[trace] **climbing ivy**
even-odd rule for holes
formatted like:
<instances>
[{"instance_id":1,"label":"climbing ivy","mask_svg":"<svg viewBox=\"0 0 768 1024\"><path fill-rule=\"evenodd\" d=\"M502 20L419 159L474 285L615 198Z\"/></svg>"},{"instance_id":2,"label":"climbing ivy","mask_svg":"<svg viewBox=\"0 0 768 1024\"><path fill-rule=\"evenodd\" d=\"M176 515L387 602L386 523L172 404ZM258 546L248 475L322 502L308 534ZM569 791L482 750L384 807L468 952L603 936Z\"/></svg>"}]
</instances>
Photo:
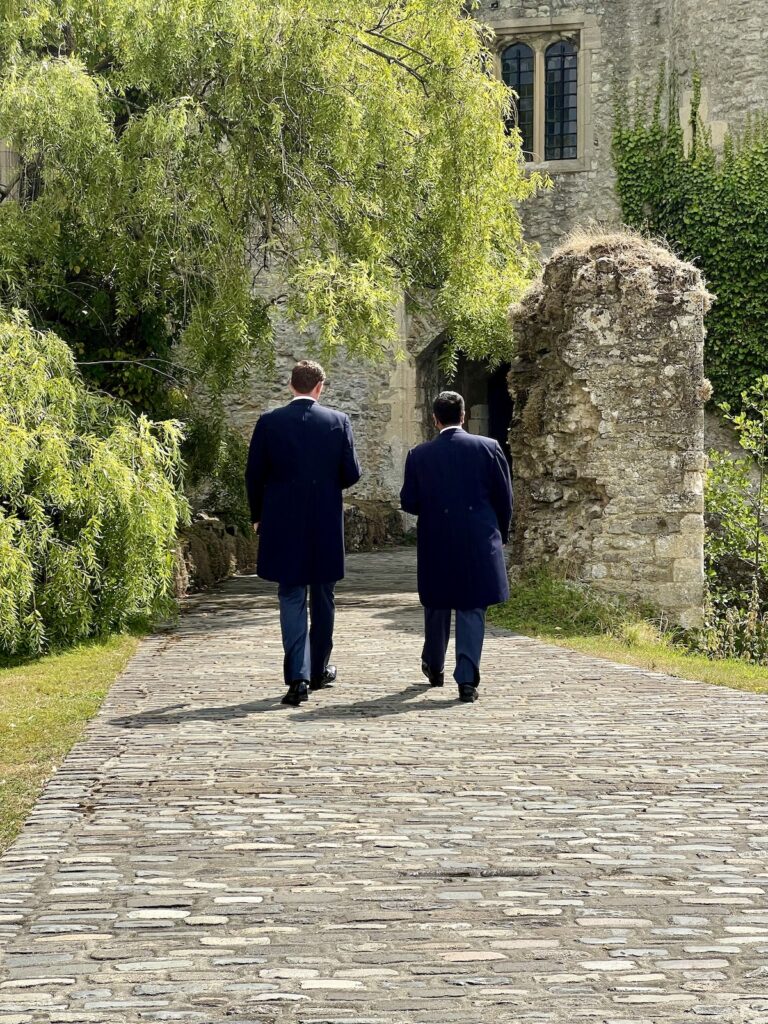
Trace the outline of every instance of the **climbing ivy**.
<instances>
[{"instance_id":1,"label":"climbing ivy","mask_svg":"<svg viewBox=\"0 0 768 1024\"><path fill-rule=\"evenodd\" d=\"M618 99L613 138L613 152L618 192L625 221L632 226L666 238L681 256L699 265L716 300L708 316L705 361L716 399L740 405L741 395L768 366L768 113L751 116L741 131L727 134L721 154L714 150L711 134L701 119L701 77L694 71L689 139L680 124L677 76L661 69L654 97L638 94L632 103L625 95Z\"/></svg>"}]
</instances>

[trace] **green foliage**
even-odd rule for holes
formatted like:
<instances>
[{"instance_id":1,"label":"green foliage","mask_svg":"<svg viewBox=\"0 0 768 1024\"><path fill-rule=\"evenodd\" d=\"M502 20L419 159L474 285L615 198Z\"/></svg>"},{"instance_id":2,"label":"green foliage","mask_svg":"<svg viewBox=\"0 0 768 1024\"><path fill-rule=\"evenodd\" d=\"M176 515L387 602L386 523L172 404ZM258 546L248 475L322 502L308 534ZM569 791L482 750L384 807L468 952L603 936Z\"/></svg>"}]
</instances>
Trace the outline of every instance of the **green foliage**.
<instances>
[{"instance_id":1,"label":"green foliage","mask_svg":"<svg viewBox=\"0 0 768 1024\"><path fill-rule=\"evenodd\" d=\"M741 394L768 366L768 232L764 229L768 216L768 115L753 116L740 133L727 136L721 157L716 156L710 134L699 117L701 86L699 74L694 72L689 144L680 125L676 78L661 72L653 103L639 94L631 108L625 97L618 103L613 140L618 193L627 224L667 238L674 248L701 268L717 300L708 315L705 363L716 397L738 404Z\"/></svg>"},{"instance_id":2,"label":"green foliage","mask_svg":"<svg viewBox=\"0 0 768 1024\"><path fill-rule=\"evenodd\" d=\"M493 613L494 620L507 628L568 637L609 634L618 636L630 625L641 621L640 612L621 599L598 593L587 585L569 580L553 574L545 567L525 573L521 580L512 585L510 599Z\"/></svg>"},{"instance_id":3,"label":"green foliage","mask_svg":"<svg viewBox=\"0 0 768 1024\"><path fill-rule=\"evenodd\" d=\"M176 528L186 515L186 503L178 497L180 429L175 422L153 423L107 397L88 390L75 368L70 348L58 337L31 329L24 315L0 313L0 652L34 653L123 627L135 616L152 616L164 608L171 589Z\"/></svg>"},{"instance_id":4,"label":"green foliage","mask_svg":"<svg viewBox=\"0 0 768 1024\"><path fill-rule=\"evenodd\" d=\"M705 563L709 592L715 608L723 608L733 605L745 606L749 602L756 568L763 587L768 586L768 537L761 524L750 474L753 464L746 458L736 458L726 453L711 451L705 490L705 504L707 528L705 543Z\"/></svg>"},{"instance_id":5,"label":"green foliage","mask_svg":"<svg viewBox=\"0 0 768 1024\"><path fill-rule=\"evenodd\" d=\"M462 0L407 0L387 5L364 0L146 0L29 0L21 14L6 0L6 17L0 32L0 133L20 156L20 179L0 193L0 302L28 309L35 325L55 326L96 380L144 411L164 415L186 413L186 390L201 381L213 396L239 383L244 365L270 364L273 309L283 301L298 324L318 323L324 355L340 347L367 357L380 357L397 343L396 307L403 290L414 298L427 290L455 343L474 357L507 352L506 309L530 275L534 258L522 241L517 204L542 182L524 173L518 134L504 134L510 91L486 72L486 38Z\"/></svg>"},{"instance_id":6,"label":"green foliage","mask_svg":"<svg viewBox=\"0 0 768 1024\"><path fill-rule=\"evenodd\" d=\"M752 664L768 665L768 615L761 598L756 576L746 606L735 604L724 606L715 602L710 594L705 609L705 625L696 635L694 648L710 657L720 659L738 659Z\"/></svg>"},{"instance_id":7,"label":"green foliage","mask_svg":"<svg viewBox=\"0 0 768 1024\"><path fill-rule=\"evenodd\" d=\"M195 452L195 458L188 482L194 494L194 506L213 512L227 524L236 526L248 536L252 536L252 527L249 508L244 486L248 447L241 435L227 425L225 419L208 410L193 416L187 425L186 448Z\"/></svg>"},{"instance_id":8,"label":"green foliage","mask_svg":"<svg viewBox=\"0 0 768 1024\"><path fill-rule=\"evenodd\" d=\"M734 415L726 402L719 407L736 428L740 445L749 457L737 458L717 452L711 453L705 493L707 524L705 559L708 581L708 591L705 626L698 638L698 648L712 657L742 659L768 666L768 534L765 529L766 517L765 477L768 466L768 375L764 375L741 394L741 410Z\"/></svg>"}]
</instances>

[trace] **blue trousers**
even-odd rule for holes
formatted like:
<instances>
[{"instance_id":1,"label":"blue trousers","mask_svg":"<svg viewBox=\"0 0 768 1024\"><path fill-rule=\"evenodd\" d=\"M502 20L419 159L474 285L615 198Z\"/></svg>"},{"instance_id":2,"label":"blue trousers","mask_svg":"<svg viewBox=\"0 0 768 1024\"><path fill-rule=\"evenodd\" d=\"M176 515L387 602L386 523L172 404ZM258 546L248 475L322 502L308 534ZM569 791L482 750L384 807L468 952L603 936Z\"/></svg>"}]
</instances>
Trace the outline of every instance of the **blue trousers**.
<instances>
[{"instance_id":1,"label":"blue trousers","mask_svg":"<svg viewBox=\"0 0 768 1024\"><path fill-rule=\"evenodd\" d=\"M459 685L479 683L479 668L484 638L486 608L456 610L456 665L453 677ZM437 609L424 607L425 627L425 642L422 654L422 660L433 672L443 672L450 635L452 609Z\"/></svg>"},{"instance_id":2,"label":"blue trousers","mask_svg":"<svg viewBox=\"0 0 768 1024\"><path fill-rule=\"evenodd\" d=\"M286 684L301 680L308 681L321 677L327 667L333 645L333 634L335 615L334 583L291 586L280 583L278 590L280 617L284 654L284 679Z\"/></svg>"}]
</instances>

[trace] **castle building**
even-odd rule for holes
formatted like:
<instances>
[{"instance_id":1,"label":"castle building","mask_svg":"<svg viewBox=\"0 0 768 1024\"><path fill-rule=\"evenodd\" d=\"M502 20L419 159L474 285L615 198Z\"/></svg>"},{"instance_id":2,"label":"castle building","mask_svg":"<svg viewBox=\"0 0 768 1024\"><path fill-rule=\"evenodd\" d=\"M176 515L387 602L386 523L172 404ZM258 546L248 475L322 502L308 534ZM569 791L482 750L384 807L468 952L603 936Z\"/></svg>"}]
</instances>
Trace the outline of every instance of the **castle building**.
<instances>
[{"instance_id":1,"label":"castle building","mask_svg":"<svg viewBox=\"0 0 768 1024\"><path fill-rule=\"evenodd\" d=\"M695 61L703 79L701 113L717 145L728 130L740 127L750 111L768 110L768 2L757 0L571 0L483 0L474 15L492 28L496 73L519 94L517 117L529 166L547 171L555 186L523 204L522 215L528 239L539 244L545 257L573 228L593 222L616 226L620 220L611 153L612 124L619 89L654 91L663 63L680 76L680 118L687 125L691 103L690 80ZM445 382L438 363L442 340L438 326L403 309L399 312L401 335L407 357L400 362L372 366L341 359L330 368L327 400L349 412L353 420L365 472L354 497L396 505L405 455L412 446L432 436L428 405ZM505 444L512 409L503 366L490 373L483 364L462 361L452 385L467 398L469 431L493 436ZM304 343L286 322L278 326L278 375L273 383L255 382L247 397L232 402L232 422L247 435L260 411L283 402L289 365L306 354Z\"/></svg>"}]
</instances>

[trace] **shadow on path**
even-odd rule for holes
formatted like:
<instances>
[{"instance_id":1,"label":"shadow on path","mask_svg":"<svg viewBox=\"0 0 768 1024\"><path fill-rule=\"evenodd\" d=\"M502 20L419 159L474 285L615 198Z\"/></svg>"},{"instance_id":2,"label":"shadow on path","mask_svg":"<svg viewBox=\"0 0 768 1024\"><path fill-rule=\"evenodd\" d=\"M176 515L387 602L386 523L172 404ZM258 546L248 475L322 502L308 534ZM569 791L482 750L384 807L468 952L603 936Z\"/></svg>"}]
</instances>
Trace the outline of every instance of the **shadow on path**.
<instances>
[{"instance_id":1,"label":"shadow on path","mask_svg":"<svg viewBox=\"0 0 768 1024\"><path fill-rule=\"evenodd\" d=\"M426 701L412 702L417 696L433 693L435 689L424 684L412 684L404 689L370 700L362 700L347 704L330 704L325 706L314 703L322 700L323 692L329 693L331 689L311 695L309 703L297 709L287 707L279 703L283 694L277 694L273 697L226 706L196 707L180 704L172 705L110 720L110 724L131 729L181 724L185 722L200 721L221 722L247 718L256 714L278 711L288 714L296 713L304 721L331 720L343 720L351 718L375 718L398 715L416 711L445 709L457 703L457 697ZM447 688L449 692L453 689L449 684Z\"/></svg>"},{"instance_id":2,"label":"shadow on path","mask_svg":"<svg viewBox=\"0 0 768 1024\"><path fill-rule=\"evenodd\" d=\"M424 684L412 684L404 689L375 699L343 705L312 706L312 698L301 714L302 720L343 720L353 717L374 719L381 717L400 715L416 711L424 711L441 710L458 703L458 692L455 698L414 702L412 698L433 693L436 689Z\"/></svg>"},{"instance_id":3,"label":"shadow on path","mask_svg":"<svg viewBox=\"0 0 768 1024\"><path fill-rule=\"evenodd\" d=\"M227 721L249 717L254 714L280 710L286 710L280 703L282 693L269 698L245 702L241 704L205 707L191 707L186 704L177 704L116 718L110 719L110 724L135 729L158 725L178 724L190 721Z\"/></svg>"}]
</instances>

